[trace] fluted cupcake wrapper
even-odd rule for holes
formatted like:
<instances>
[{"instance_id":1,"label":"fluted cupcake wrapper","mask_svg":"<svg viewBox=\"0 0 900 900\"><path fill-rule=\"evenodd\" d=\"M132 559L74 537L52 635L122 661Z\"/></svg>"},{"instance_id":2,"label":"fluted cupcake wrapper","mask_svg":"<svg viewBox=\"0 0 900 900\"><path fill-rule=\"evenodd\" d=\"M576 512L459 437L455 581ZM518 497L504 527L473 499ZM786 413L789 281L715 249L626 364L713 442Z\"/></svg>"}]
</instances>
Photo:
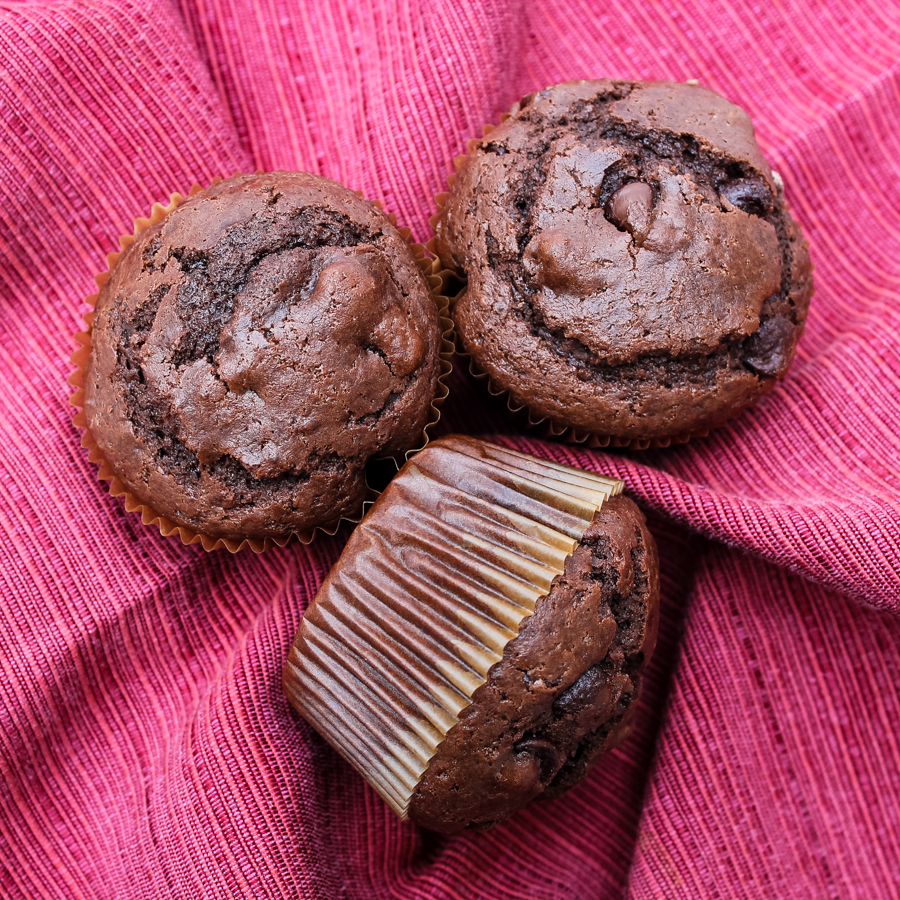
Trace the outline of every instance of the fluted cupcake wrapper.
<instances>
[{"instance_id":1,"label":"fluted cupcake wrapper","mask_svg":"<svg viewBox=\"0 0 900 900\"><path fill-rule=\"evenodd\" d=\"M124 497L126 511L140 513L143 525L156 525L163 536L179 536L184 544L200 543L208 551L224 548L233 553L248 548L259 554L275 546L284 546L292 537L309 544L320 532L329 535L335 534L342 521L358 522L379 493L370 487L357 515L341 519L328 529L320 527L279 538L245 538L240 540L211 537L174 522L128 491L104 457L91 432L84 410L84 388L86 368L90 357L94 309L99 296L99 292L85 298L91 310L84 315L86 328L73 336L79 347L69 358L76 369L67 382L76 389L69 402L77 410L73 419L75 425L83 430L81 445L89 451L89 460L99 466L98 479L109 483L111 496ZM442 290L444 278L438 263L429 258L423 245L413 242L410 228L398 227L395 214L387 213L389 219L409 245L437 303L441 328L440 374L429 421L423 430L421 446L407 452L404 460L428 444L430 432L440 419L440 409L448 395L447 380L452 370L452 359L454 351L453 323L449 316L449 301ZM176 192L170 194L169 204L153 203L150 216L135 218L133 233L119 238L121 250L107 254L107 271L95 275L98 291L105 284L116 261L139 234L161 221L189 197L203 190L203 186L194 183L186 195ZM212 178L209 187L219 182L223 178ZM377 208L382 209L381 201L371 201ZM399 469L404 459L394 459Z\"/></svg>"},{"instance_id":2,"label":"fluted cupcake wrapper","mask_svg":"<svg viewBox=\"0 0 900 900\"><path fill-rule=\"evenodd\" d=\"M471 439L445 438L411 460L387 489L391 497L377 503L359 526L305 616L285 666L284 685L289 700L320 733L351 762L401 818L406 818L409 802L432 757L525 620L551 588L603 502L622 491L623 483Z\"/></svg>"},{"instance_id":3,"label":"fluted cupcake wrapper","mask_svg":"<svg viewBox=\"0 0 900 900\"><path fill-rule=\"evenodd\" d=\"M507 389L498 385L476 362L472 356L461 347L457 347L457 353L467 363L469 372L477 381L484 382L489 393L504 400L510 412L519 418L526 427L536 431L541 437L572 443L583 444L591 448L604 448L611 447L638 450L662 448L686 443L692 439L707 437L712 429L704 428L663 438L631 438L594 433L558 422L548 417L535 414L527 404L516 402ZM467 153L456 156L453 161L455 171L447 176L448 189L452 189L459 171L480 139L474 138L466 142ZM428 219L433 231L435 227L449 196L449 190L435 194L434 201L438 212ZM446 298L451 315L456 304L466 293L465 286L462 290ZM460 277L449 269L441 269L444 284L458 283ZM435 257L436 267L440 265L435 238L426 243L427 250ZM500 115L500 125L514 114L520 106L517 102L509 112ZM484 139L499 126L486 123L481 130ZM742 409L734 412L732 418L741 413Z\"/></svg>"}]
</instances>

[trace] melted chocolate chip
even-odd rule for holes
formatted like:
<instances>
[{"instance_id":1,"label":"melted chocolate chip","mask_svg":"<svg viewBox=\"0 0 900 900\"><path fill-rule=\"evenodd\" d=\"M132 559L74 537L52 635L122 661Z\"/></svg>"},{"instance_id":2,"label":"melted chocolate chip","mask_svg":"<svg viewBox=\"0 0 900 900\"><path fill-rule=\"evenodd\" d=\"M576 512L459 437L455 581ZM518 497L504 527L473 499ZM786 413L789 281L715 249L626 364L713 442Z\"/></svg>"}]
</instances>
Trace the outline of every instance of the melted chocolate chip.
<instances>
[{"instance_id":1,"label":"melted chocolate chip","mask_svg":"<svg viewBox=\"0 0 900 900\"><path fill-rule=\"evenodd\" d=\"M737 178L725 183L720 189L720 194L734 206L752 215L764 217L772 210L772 198L769 189L763 184L754 180L743 178Z\"/></svg>"},{"instance_id":2,"label":"melted chocolate chip","mask_svg":"<svg viewBox=\"0 0 900 900\"><path fill-rule=\"evenodd\" d=\"M538 738L526 738L515 745L514 751L518 754L527 753L533 756L538 760L540 767L540 775L541 781L546 782L552 779L560 764L559 752L556 746L549 741Z\"/></svg>"},{"instance_id":3,"label":"melted chocolate chip","mask_svg":"<svg viewBox=\"0 0 900 900\"><path fill-rule=\"evenodd\" d=\"M787 370L792 359L796 340L796 328L786 317L778 315L764 321L758 330L748 339L743 360L745 365L762 377L782 377Z\"/></svg>"},{"instance_id":4,"label":"melted chocolate chip","mask_svg":"<svg viewBox=\"0 0 900 900\"><path fill-rule=\"evenodd\" d=\"M597 702L597 695L606 685L607 678L598 666L593 666L585 671L581 676L554 701L554 710L559 713L574 715Z\"/></svg>"},{"instance_id":5,"label":"melted chocolate chip","mask_svg":"<svg viewBox=\"0 0 900 900\"><path fill-rule=\"evenodd\" d=\"M606 205L613 194L626 184L632 182L640 180L640 171L631 156L627 156L613 163L605 170L600 188L598 193L596 206L605 209Z\"/></svg>"},{"instance_id":6,"label":"melted chocolate chip","mask_svg":"<svg viewBox=\"0 0 900 900\"><path fill-rule=\"evenodd\" d=\"M649 228L651 211L653 204L653 190L650 185L644 182L631 182L618 189L609 199L606 204L605 213L606 217L621 230L626 231L635 236L645 236Z\"/></svg>"}]
</instances>

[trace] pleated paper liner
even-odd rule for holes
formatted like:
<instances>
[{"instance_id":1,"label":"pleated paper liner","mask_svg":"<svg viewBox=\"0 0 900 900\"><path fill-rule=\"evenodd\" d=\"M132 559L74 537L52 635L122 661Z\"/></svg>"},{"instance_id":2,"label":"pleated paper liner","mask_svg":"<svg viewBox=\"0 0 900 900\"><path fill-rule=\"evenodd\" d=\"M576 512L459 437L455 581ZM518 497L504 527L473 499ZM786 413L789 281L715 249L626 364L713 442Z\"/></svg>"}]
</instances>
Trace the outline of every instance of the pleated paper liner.
<instances>
[{"instance_id":1,"label":"pleated paper liner","mask_svg":"<svg viewBox=\"0 0 900 900\"><path fill-rule=\"evenodd\" d=\"M400 817L405 819L413 793L436 751L521 626L550 588L602 504L622 491L623 483L465 437L438 439L408 462L356 529L304 617L284 668L284 689L291 703L364 777Z\"/></svg>"},{"instance_id":2,"label":"pleated paper liner","mask_svg":"<svg viewBox=\"0 0 900 900\"><path fill-rule=\"evenodd\" d=\"M692 439L707 437L712 429L708 427L663 438L628 438L612 435L597 434L555 421L548 417L536 415L527 405L517 403L506 389L497 385L489 375L480 368L469 353L459 346L456 353L467 362L470 374L478 381L484 381L490 395L504 399L509 410L524 426L535 431L542 437L570 443L583 444L590 448L617 448L639 450L665 448L686 443ZM459 155L453 159L455 171L448 176L448 189L452 189L459 172L469 155L481 139L474 138L467 141L467 153ZM429 219L431 227L435 230L438 219L449 197L449 191L437 193L434 199L438 212ZM443 284L455 284L461 280L457 273L444 269ZM447 298L451 315L456 304L466 292L464 287L454 295ZM426 247L440 264L435 238L427 242ZM491 134L498 126L486 123L483 127L482 139ZM500 120L501 125L518 110L518 102L510 111L501 115ZM747 407L743 407L727 418L734 418Z\"/></svg>"},{"instance_id":3,"label":"pleated paper liner","mask_svg":"<svg viewBox=\"0 0 900 900\"><path fill-rule=\"evenodd\" d=\"M292 537L309 544L319 532L329 535L335 534L342 521L358 522L379 493L370 487L358 515L340 520L331 527L320 527L278 538L246 538L239 540L207 536L172 521L129 492L102 454L89 428L84 409L84 378L91 350L91 337L97 293L85 298L91 310L83 316L87 327L73 336L80 347L69 357L76 370L69 378L69 384L77 389L69 401L77 410L73 420L75 425L83 430L81 445L89 451L89 460L99 466L98 478L109 483L111 496L124 497L126 511L140 513L143 525L156 525L163 536L179 536L184 544L200 544L208 551L224 548L233 553L249 547L254 553L261 553L276 545L284 546ZM432 403L429 421L423 430L422 446L405 453L405 459L428 444L430 432L440 420L440 409L448 394L447 379L451 372L454 347L452 321L449 317L448 300L442 291L443 277L437 264L428 258L424 245L413 242L410 228L397 229L409 245L438 305L441 333L440 369L436 395ZM149 218L140 217L135 220L133 233L119 238L121 250L107 254L107 271L94 276L99 290L105 284L116 261L139 234L161 221L187 198L205 189L200 184L194 184L186 195L176 192L172 193L168 204L154 203ZM387 213L388 220L397 227L396 215ZM217 177L210 180L210 187L223 179ZM382 209L381 201L371 201L377 208Z\"/></svg>"}]
</instances>

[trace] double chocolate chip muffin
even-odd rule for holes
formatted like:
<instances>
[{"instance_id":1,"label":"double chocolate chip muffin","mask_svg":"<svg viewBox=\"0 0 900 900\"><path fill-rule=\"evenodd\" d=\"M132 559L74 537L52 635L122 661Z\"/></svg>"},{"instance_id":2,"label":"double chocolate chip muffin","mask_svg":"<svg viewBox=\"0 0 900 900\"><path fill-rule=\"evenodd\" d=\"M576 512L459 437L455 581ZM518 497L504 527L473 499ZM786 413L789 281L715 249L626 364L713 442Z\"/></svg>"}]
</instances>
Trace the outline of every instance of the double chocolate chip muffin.
<instances>
[{"instance_id":1,"label":"double chocolate chip muffin","mask_svg":"<svg viewBox=\"0 0 900 900\"><path fill-rule=\"evenodd\" d=\"M785 204L781 182L762 157L748 115L719 95L689 83L600 81L567 82L523 98L506 121L472 146L435 221L436 247L442 261L469 281L453 315L464 350L510 400L560 428L638 445L682 440L719 425L772 387L788 371L813 292L808 248Z\"/></svg>"},{"instance_id":2,"label":"double chocolate chip muffin","mask_svg":"<svg viewBox=\"0 0 900 900\"><path fill-rule=\"evenodd\" d=\"M192 196L154 225L140 233L120 256L100 292L91 335L91 353L84 374L84 407L88 428L103 457L130 494L173 523L214 539L280 539L336 524L342 516L360 516L366 492L365 466L372 457L402 459L404 452L421 445L440 376L441 331L435 298L408 242L377 207L335 182L303 172L279 172L230 178Z\"/></svg>"},{"instance_id":3,"label":"double chocolate chip muffin","mask_svg":"<svg viewBox=\"0 0 900 900\"><path fill-rule=\"evenodd\" d=\"M622 483L469 438L456 436L435 441L408 461L356 529L305 615L284 668L284 687L289 700L325 738L349 760L401 817L441 833L504 819L537 797L558 797L579 781L597 758L623 740L630 730L643 671L655 647L659 597L658 559L654 541L636 504L621 494Z\"/></svg>"}]
</instances>

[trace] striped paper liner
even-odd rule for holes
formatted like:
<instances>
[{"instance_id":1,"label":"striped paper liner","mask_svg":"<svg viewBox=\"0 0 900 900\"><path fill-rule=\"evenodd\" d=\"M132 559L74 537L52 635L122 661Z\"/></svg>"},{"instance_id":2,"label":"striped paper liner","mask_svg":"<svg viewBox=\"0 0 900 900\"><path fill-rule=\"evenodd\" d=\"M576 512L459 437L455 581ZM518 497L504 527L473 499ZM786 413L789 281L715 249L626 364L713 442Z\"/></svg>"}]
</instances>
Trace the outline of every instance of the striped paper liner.
<instances>
[{"instance_id":1,"label":"striped paper liner","mask_svg":"<svg viewBox=\"0 0 900 900\"><path fill-rule=\"evenodd\" d=\"M232 553L248 548L259 554L275 546L285 546L292 537L309 544L318 533L335 534L342 520L329 527L319 527L282 537L230 539L208 536L171 520L130 492L103 455L90 429L84 409L84 392L85 376L91 353L91 340L94 310L99 297L98 292L85 298L91 310L84 315L86 329L73 335L79 347L70 357L70 361L76 368L68 383L76 389L68 402L77 409L73 421L83 432L81 444L89 453L89 460L99 466L98 479L109 483L110 495L124 498L126 511L140 513L143 525L156 525L163 536L179 536L184 544L200 543L208 551L225 548ZM449 301L441 292L445 274L437 262L428 258L424 246L412 240L410 228L398 226L396 214L385 213L388 219L408 244L437 304L441 333L440 366L437 388L428 422L423 430L421 446L407 452L406 459L428 443L430 431L440 419L440 409L449 393L446 382L452 370L451 360L454 352L453 324L449 316ZM194 183L186 195L176 192L171 193L169 204L153 203L150 216L135 219L133 233L119 238L121 250L107 254L107 270L94 277L99 290L107 282L114 265L139 234L160 222L188 198L205 189ZM359 522L366 506L378 493L369 487L357 515L349 517L348 521ZM369 201L384 212L381 201ZM210 187L223 180L217 177L210 180Z\"/></svg>"},{"instance_id":2,"label":"striped paper liner","mask_svg":"<svg viewBox=\"0 0 900 900\"><path fill-rule=\"evenodd\" d=\"M284 689L291 703L367 780L401 818L406 818L412 795L435 752L527 618L548 591L604 501L622 492L623 483L466 437L455 436L436 441L408 462L357 528L301 623L284 669Z\"/></svg>"}]
</instances>

